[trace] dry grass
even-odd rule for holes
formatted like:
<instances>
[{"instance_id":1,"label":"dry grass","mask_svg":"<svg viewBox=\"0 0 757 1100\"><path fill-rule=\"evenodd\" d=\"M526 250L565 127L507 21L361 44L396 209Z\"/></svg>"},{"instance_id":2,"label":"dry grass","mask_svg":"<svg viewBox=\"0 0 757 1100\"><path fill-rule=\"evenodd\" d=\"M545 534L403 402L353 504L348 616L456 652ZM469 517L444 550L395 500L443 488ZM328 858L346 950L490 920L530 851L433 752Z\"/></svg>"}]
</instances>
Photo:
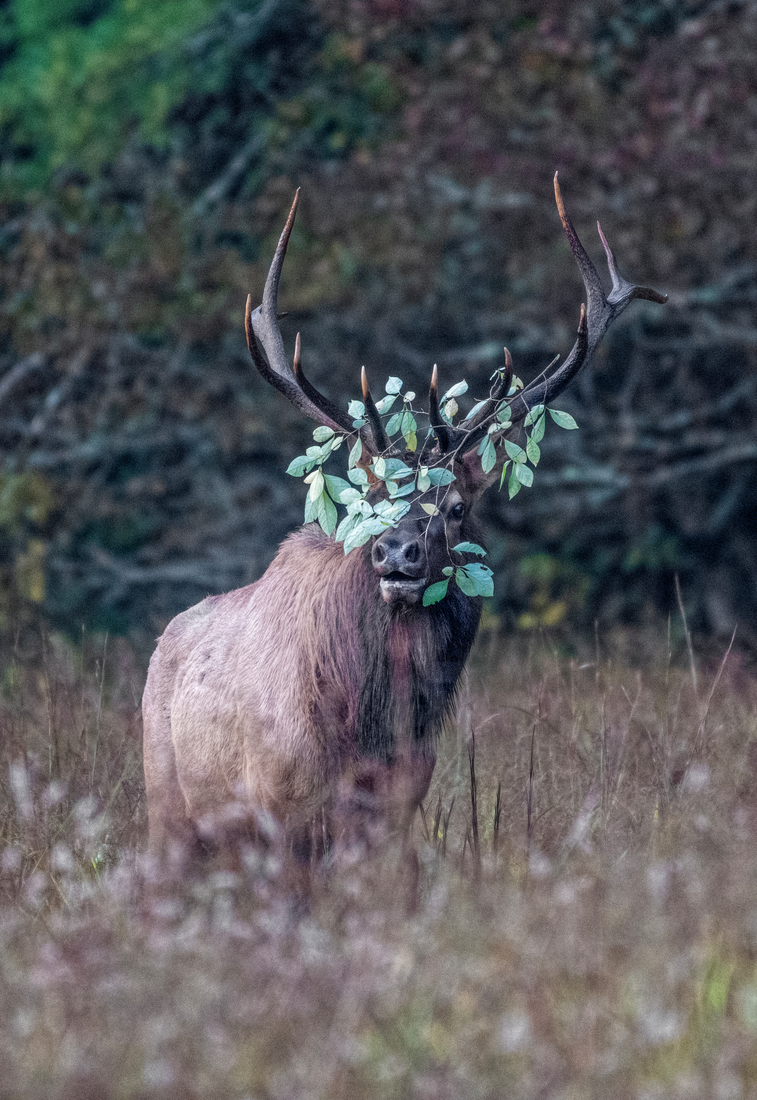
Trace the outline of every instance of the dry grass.
<instances>
[{"instance_id":1,"label":"dry grass","mask_svg":"<svg viewBox=\"0 0 757 1100\"><path fill-rule=\"evenodd\" d=\"M544 639L527 647L492 636L481 642L416 835L422 867L420 904L410 917L401 902L396 844L318 878L311 912L297 915L283 886L277 853L249 851L245 875L214 874L176 890L156 888L150 867L135 857L145 832L137 709L141 677L127 650L99 639L74 650L54 638L25 656L19 649L5 670L0 771L0 1097L186 1097L351 1100L355 1098L733 1098L757 1095L757 679L736 652L701 660L694 677L684 643L671 661L666 640L621 636L581 659L556 655Z\"/></svg>"}]
</instances>

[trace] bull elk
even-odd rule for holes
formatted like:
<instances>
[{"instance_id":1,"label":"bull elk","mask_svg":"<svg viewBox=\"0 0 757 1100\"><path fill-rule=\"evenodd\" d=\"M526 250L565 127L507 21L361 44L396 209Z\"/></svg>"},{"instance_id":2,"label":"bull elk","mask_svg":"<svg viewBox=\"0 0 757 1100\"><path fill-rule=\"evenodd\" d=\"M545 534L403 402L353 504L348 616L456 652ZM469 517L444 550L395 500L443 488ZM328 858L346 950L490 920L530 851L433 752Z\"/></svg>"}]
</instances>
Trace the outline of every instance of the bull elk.
<instances>
[{"instance_id":1,"label":"bull elk","mask_svg":"<svg viewBox=\"0 0 757 1100\"><path fill-rule=\"evenodd\" d=\"M662 303L666 297L621 278L599 225L613 287L607 296L566 212L555 174L554 187L559 215L587 292L574 345L564 362L513 395L511 358L474 414L456 427L441 415L435 367L429 393L430 436L419 452L400 455L412 468L446 466L456 477L443 489L416 490L401 521L349 552L312 522L286 538L266 573L254 584L204 600L170 621L151 660L143 701L145 770L151 850L162 851L174 841L194 844L204 836L224 840L229 830L253 828L262 815L279 821L296 849L305 852L308 820L325 810L338 828L341 813L363 806L379 812L393 827L406 828L427 792L434 766L436 741L454 704L457 685L478 629L482 601L451 585L443 601L424 607L423 591L442 578L442 569L469 560L452 548L478 537L474 516L477 499L498 478L503 460L485 473L476 450L507 402L511 436L535 406L548 404L561 393L591 356L608 327L636 297ZM289 367L277 318L278 285L297 207L296 195L265 281L262 305L252 311L248 297L245 323L250 354L261 376L315 422L345 436L355 435L354 418L320 393L302 373L298 339L293 367ZM362 447L361 466L368 472L380 457L396 456L362 371L365 420L357 430ZM374 478L369 501L386 494L386 485Z\"/></svg>"}]
</instances>

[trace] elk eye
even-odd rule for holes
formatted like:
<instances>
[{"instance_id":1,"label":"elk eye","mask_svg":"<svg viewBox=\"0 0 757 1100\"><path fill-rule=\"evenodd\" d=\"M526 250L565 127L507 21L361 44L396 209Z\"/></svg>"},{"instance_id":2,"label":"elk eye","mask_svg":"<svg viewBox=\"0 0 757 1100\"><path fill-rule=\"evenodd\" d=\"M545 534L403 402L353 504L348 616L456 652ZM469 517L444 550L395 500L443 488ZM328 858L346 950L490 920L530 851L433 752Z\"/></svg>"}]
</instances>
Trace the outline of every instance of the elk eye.
<instances>
[{"instance_id":1,"label":"elk eye","mask_svg":"<svg viewBox=\"0 0 757 1100\"><path fill-rule=\"evenodd\" d=\"M462 518L465 512L465 505L461 502L454 506L451 510L450 514L451 518L457 520Z\"/></svg>"}]
</instances>

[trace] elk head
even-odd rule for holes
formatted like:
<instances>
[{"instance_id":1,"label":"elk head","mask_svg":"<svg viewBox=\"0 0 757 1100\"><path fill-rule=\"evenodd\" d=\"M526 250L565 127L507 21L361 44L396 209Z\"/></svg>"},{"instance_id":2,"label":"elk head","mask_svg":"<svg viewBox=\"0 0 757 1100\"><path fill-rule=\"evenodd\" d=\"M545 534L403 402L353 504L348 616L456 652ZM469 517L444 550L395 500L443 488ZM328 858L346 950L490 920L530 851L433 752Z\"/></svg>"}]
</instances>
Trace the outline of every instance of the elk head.
<instances>
[{"instance_id":1,"label":"elk head","mask_svg":"<svg viewBox=\"0 0 757 1100\"><path fill-rule=\"evenodd\" d=\"M428 586L443 579L443 570L465 559L452 548L473 538L476 533L471 525L470 504L453 482L441 492L436 488L418 492L408 511L395 526L374 537L370 551L373 568L378 576L382 598L389 604L408 605L419 602Z\"/></svg>"},{"instance_id":2,"label":"elk head","mask_svg":"<svg viewBox=\"0 0 757 1100\"><path fill-rule=\"evenodd\" d=\"M373 535L369 556L384 600L399 609L418 604L428 586L442 579L444 571L470 559L454 549L476 537L470 514L479 495L498 478L507 455L500 446L496 463L485 472L477 452L487 434L495 445L515 437L532 408L553 402L590 358L611 322L637 297L663 304L667 297L647 287L631 284L618 274L611 250L597 222L613 286L606 296L595 268L583 247L565 210L556 172L554 179L555 197L560 218L583 280L587 302L581 305L576 341L566 359L552 370L548 369L518 393L513 390L513 363L506 348L504 364L488 394L459 426L453 426L440 410L437 369L433 368L429 393L429 435L419 451L400 450L390 440L362 369L364 417L356 430L352 415L339 408L311 384L302 371L298 333L292 368L287 359L278 323L277 298L280 276L300 197L297 191L266 280L262 304L254 310L248 295L245 319L246 336L251 356L262 377L314 421L348 437L357 431L361 444L360 466L365 469L371 485L368 501L374 504L388 495L386 484L376 476L377 460L399 459L414 472L443 469L453 475L442 481L424 475L416 480L414 493L404 499L409 508L393 525Z\"/></svg>"}]
</instances>

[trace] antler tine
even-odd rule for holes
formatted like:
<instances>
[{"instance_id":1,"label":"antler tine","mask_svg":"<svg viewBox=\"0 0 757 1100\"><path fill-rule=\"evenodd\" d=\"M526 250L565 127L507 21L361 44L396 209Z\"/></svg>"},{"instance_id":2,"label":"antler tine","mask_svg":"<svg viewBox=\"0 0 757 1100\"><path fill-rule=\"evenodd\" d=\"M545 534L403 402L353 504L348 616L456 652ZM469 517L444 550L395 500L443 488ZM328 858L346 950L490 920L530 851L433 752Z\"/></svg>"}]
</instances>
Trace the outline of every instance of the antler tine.
<instances>
[{"instance_id":1,"label":"antler tine","mask_svg":"<svg viewBox=\"0 0 757 1100\"><path fill-rule=\"evenodd\" d=\"M351 418L314 387L305 377L300 364L299 334L292 371L289 367L277 318L277 296L281 273L296 214L300 192L298 188L272 260L264 288L262 304L253 310L251 295L247 300L245 316L245 328L249 350L254 363L264 380L284 394L292 404L318 423L327 425L337 432L350 433L354 431ZM365 446L373 453L373 439L362 429L360 435ZM261 355L257 340L261 344L266 356Z\"/></svg>"},{"instance_id":2,"label":"antler tine","mask_svg":"<svg viewBox=\"0 0 757 1100\"><path fill-rule=\"evenodd\" d=\"M441 417L438 396L438 367L434 364L430 383L429 396L429 418L430 424L438 443L439 451L443 454L448 452L450 441L450 430Z\"/></svg>"},{"instance_id":3,"label":"antler tine","mask_svg":"<svg viewBox=\"0 0 757 1100\"><path fill-rule=\"evenodd\" d=\"M643 299L663 304L667 301L667 295L662 295L651 288L631 283L618 274L613 255L598 223L599 234L605 251L612 284L611 292L606 297L596 270L581 243L566 210L559 185L558 174L555 172L554 183L556 205L571 249L580 269L587 295L586 314L579 326L577 339L567 359L551 376L527 387L512 404L512 422L518 422L537 404L550 402L560 394L591 356L612 321L621 314L634 299Z\"/></svg>"},{"instance_id":4,"label":"antler tine","mask_svg":"<svg viewBox=\"0 0 757 1100\"><path fill-rule=\"evenodd\" d=\"M293 370L296 381L301 391L313 404L319 410L320 422L326 423L324 416L333 422L329 426L337 426L335 430L350 433L354 431L351 418L328 398L317 390L304 374L301 364L301 356L300 333L297 333L293 363Z\"/></svg>"},{"instance_id":5,"label":"antler tine","mask_svg":"<svg viewBox=\"0 0 757 1100\"><path fill-rule=\"evenodd\" d=\"M534 406L551 402L563 391L591 356L613 320L621 314L634 299L643 299L663 304L668 297L650 288L630 283L618 274L613 255L598 223L599 232L605 251L613 288L606 297L595 267L585 250L566 211L559 184L557 172L554 178L555 197L559 215L572 252L580 269L586 293L586 306L582 305L577 337L573 347L565 361L548 377L534 381L512 400L510 407L512 423L519 423Z\"/></svg>"},{"instance_id":6,"label":"antler tine","mask_svg":"<svg viewBox=\"0 0 757 1100\"><path fill-rule=\"evenodd\" d=\"M390 447L390 441L387 435L379 413L371 394L365 365L361 369L361 385L366 414L375 445L377 454L386 450Z\"/></svg>"},{"instance_id":7,"label":"antler tine","mask_svg":"<svg viewBox=\"0 0 757 1100\"><path fill-rule=\"evenodd\" d=\"M248 347L252 360L264 380L282 393L298 408L318 423L325 424L339 432L353 430L345 428L343 424L323 411L306 393L299 380L292 376L287 365L285 374L280 363L274 370L274 359L270 343L266 344L260 334L260 307L252 310L252 296L248 295L245 313L245 329ZM283 341L279 335L281 360L285 364ZM261 353L256 336L266 351L267 359ZM302 374L297 360L297 370Z\"/></svg>"}]
</instances>

